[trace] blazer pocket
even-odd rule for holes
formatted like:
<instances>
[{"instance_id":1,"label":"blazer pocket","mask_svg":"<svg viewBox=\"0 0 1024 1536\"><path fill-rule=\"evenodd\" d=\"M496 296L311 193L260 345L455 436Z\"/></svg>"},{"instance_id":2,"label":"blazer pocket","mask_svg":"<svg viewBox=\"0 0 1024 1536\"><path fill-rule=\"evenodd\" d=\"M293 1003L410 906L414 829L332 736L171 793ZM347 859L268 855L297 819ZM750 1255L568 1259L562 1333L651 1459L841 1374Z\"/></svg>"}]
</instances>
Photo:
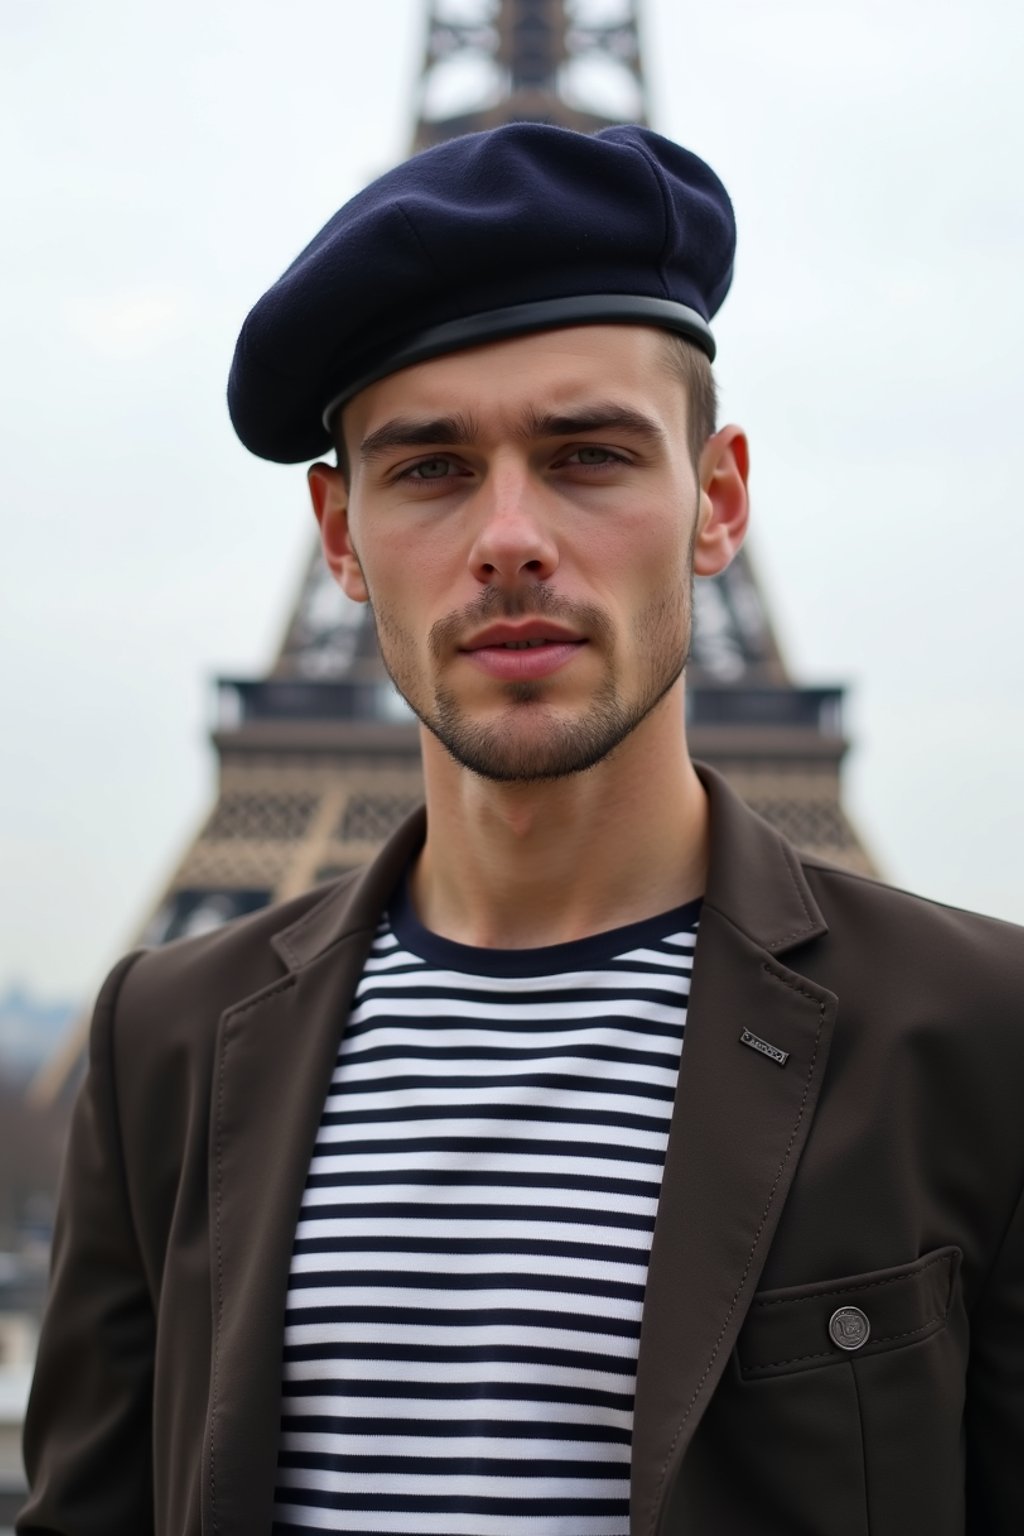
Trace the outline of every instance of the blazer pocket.
<instances>
[{"instance_id":1,"label":"blazer pocket","mask_svg":"<svg viewBox=\"0 0 1024 1536\"><path fill-rule=\"evenodd\" d=\"M829 1367L893 1350L922 1340L944 1327L956 1289L961 1253L956 1247L944 1247L905 1265L822 1283L756 1293L737 1342L737 1361L742 1379L752 1380Z\"/></svg>"}]
</instances>

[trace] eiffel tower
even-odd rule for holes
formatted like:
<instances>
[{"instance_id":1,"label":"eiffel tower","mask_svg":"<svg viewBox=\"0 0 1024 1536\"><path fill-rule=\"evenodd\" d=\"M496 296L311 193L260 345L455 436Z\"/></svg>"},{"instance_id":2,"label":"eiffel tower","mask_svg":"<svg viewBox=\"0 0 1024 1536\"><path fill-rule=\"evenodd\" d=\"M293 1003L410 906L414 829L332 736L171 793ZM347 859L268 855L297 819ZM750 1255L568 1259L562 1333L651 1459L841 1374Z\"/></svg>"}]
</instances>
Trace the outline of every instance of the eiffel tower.
<instances>
[{"instance_id":1,"label":"eiffel tower","mask_svg":"<svg viewBox=\"0 0 1024 1536\"><path fill-rule=\"evenodd\" d=\"M137 936L143 945L201 932L271 901L285 898L369 860L396 823L422 798L417 724L383 671L369 609L346 599L329 576L317 545L296 595L274 665L265 678L218 678L214 743L219 759L219 790L212 811ZM752 806L800 846L866 873L872 866L840 803L839 768L847 746L842 727L843 688L797 686L785 666L750 556L744 550L721 577L697 583L694 641L687 686L688 738L694 755L720 768ZM512 120L534 120L591 132L618 121L646 122L646 96L635 0L435 0L429 4L413 149ZM49 1100L78 1074L84 1039L81 1028L69 1037L36 1084L35 1098Z\"/></svg>"}]
</instances>

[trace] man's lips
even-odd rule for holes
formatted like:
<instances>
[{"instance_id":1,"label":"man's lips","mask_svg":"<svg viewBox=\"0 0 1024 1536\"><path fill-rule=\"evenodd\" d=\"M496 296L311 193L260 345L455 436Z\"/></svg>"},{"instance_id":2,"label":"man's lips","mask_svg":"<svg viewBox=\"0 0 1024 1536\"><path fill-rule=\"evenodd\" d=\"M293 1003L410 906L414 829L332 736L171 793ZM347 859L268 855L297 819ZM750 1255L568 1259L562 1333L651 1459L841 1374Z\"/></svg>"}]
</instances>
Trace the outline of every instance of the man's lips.
<instances>
[{"instance_id":1,"label":"man's lips","mask_svg":"<svg viewBox=\"0 0 1024 1536\"><path fill-rule=\"evenodd\" d=\"M567 628L541 619L534 619L516 623L500 623L489 626L459 648L468 651L499 646L520 646L529 642L562 643L579 644L582 637Z\"/></svg>"},{"instance_id":2,"label":"man's lips","mask_svg":"<svg viewBox=\"0 0 1024 1536\"><path fill-rule=\"evenodd\" d=\"M500 624L487 627L459 649L478 668L502 680L523 681L546 677L567 664L587 642L570 631L540 619L519 624Z\"/></svg>"}]
</instances>

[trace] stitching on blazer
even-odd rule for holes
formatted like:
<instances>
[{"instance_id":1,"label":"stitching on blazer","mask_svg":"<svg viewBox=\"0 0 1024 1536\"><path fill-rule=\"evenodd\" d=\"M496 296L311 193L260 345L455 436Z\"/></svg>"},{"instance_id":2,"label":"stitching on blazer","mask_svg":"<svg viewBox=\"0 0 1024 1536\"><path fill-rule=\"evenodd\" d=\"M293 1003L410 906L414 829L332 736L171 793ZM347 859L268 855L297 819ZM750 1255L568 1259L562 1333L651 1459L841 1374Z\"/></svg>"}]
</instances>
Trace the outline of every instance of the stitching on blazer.
<instances>
[{"instance_id":1,"label":"stitching on blazer","mask_svg":"<svg viewBox=\"0 0 1024 1536\"><path fill-rule=\"evenodd\" d=\"M262 1006L265 1001L296 985L298 976L292 974L274 983L226 1011L225 1018L225 1057L227 1053L228 1037L231 1024L251 1009Z\"/></svg>"},{"instance_id":2,"label":"stitching on blazer","mask_svg":"<svg viewBox=\"0 0 1024 1536\"><path fill-rule=\"evenodd\" d=\"M816 1291L806 1297L778 1297L755 1300L753 1307L759 1309L780 1305L798 1305L808 1302L814 1302L823 1297L843 1295L875 1288L911 1281L938 1264L952 1265L954 1254L947 1253L933 1257L918 1270L912 1270L903 1274L846 1285L838 1285L833 1288Z\"/></svg>"},{"instance_id":3,"label":"stitching on blazer","mask_svg":"<svg viewBox=\"0 0 1024 1536\"><path fill-rule=\"evenodd\" d=\"M731 914L705 897L706 908L715 912L734 929L759 947L771 952L798 939L805 938L815 928L815 917L805 902L799 881L796 877L797 872L803 873L802 865L784 849L788 870L801 907L807 919L807 926L765 941L761 935L751 933L746 927L739 924Z\"/></svg>"},{"instance_id":4,"label":"stitching on blazer","mask_svg":"<svg viewBox=\"0 0 1024 1536\"><path fill-rule=\"evenodd\" d=\"M797 1364L815 1360L831 1360L838 1364L845 1363L850 1357L827 1350L781 1360L740 1367L742 1375L748 1376L792 1364ZM870 1339L868 1344L858 1355L873 1354L877 1352L869 1346L873 1345L893 1342L933 1332L945 1322L948 1308L936 1314L916 1328Z\"/></svg>"},{"instance_id":5,"label":"stitching on blazer","mask_svg":"<svg viewBox=\"0 0 1024 1536\"><path fill-rule=\"evenodd\" d=\"M728 1306L727 1312L703 1373L694 1390L670 1443L658 1477L648 1533L654 1533L658 1507L674 1451L718 1357L724 1337L753 1263L784 1170L789 1160L806 1110L811 1084L815 1074L826 1012L826 1004L776 972L765 962L764 969L770 976L806 996L817 1004L819 1016L813 1051L808 1067L802 1096L791 1134L768 1194L740 1280Z\"/></svg>"},{"instance_id":6,"label":"stitching on blazer","mask_svg":"<svg viewBox=\"0 0 1024 1536\"><path fill-rule=\"evenodd\" d=\"M763 962L763 968L767 974L777 981L798 993L817 1005L820 1011L824 1013L824 1002L815 994L810 992L788 976L776 970L766 962ZM818 1045L818 1037L815 1039L815 1053ZM820 1037L820 1025L818 1034Z\"/></svg>"}]
</instances>

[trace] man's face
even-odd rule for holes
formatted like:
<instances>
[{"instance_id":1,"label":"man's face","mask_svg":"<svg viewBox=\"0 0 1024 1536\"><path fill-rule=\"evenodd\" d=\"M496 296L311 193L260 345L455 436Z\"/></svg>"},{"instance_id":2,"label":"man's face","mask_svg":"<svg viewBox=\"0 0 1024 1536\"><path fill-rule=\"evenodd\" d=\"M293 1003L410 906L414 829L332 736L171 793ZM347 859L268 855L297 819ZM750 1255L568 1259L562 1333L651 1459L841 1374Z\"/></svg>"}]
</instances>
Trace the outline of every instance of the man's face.
<instances>
[{"instance_id":1,"label":"man's face","mask_svg":"<svg viewBox=\"0 0 1024 1536\"><path fill-rule=\"evenodd\" d=\"M352 554L335 565L350 595L372 601L384 665L407 703L461 765L490 780L523 782L554 778L593 767L629 736L677 681L686 662L691 628L693 547L699 520L707 510L687 449L686 394L668 364L664 335L646 327L594 326L552 331L461 352L401 371L366 389L345 408L343 424L350 468L346 537Z\"/></svg>"}]
</instances>

